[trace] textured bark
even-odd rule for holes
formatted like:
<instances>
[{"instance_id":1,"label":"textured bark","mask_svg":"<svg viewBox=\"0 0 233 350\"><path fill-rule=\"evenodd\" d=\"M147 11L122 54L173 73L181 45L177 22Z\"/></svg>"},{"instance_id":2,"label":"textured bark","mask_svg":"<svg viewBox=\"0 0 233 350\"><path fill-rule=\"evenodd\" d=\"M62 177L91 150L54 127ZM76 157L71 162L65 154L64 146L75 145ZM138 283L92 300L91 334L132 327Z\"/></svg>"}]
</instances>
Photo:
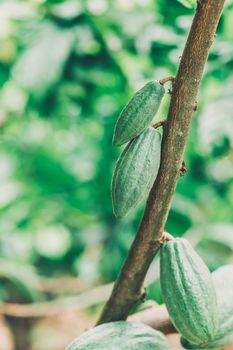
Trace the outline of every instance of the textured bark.
<instances>
[{"instance_id":1,"label":"textured bark","mask_svg":"<svg viewBox=\"0 0 233 350\"><path fill-rule=\"evenodd\" d=\"M159 249L161 239L179 176L179 171L181 166L192 117L195 108L198 90L210 47L214 39L216 29L224 4L225 0L199 0L191 28L181 60L177 75L173 85L171 100L167 121L164 127L164 133L162 147L162 158L159 173L150 193L142 220L132 246L116 281L111 295L102 312L98 324L113 321L126 319L132 307L141 297L143 293L143 282L148 269L155 255Z\"/></svg>"}]
</instances>

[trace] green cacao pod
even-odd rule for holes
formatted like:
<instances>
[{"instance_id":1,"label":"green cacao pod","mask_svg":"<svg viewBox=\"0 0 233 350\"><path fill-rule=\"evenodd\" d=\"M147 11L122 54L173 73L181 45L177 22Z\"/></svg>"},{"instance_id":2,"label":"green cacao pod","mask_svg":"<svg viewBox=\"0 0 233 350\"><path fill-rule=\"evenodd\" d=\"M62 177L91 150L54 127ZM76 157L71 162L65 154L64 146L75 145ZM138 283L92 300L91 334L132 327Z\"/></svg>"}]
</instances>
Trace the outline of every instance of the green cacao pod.
<instances>
[{"instance_id":1,"label":"green cacao pod","mask_svg":"<svg viewBox=\"0 0 233 350\"><path fill-rule=\"evenodd\" d=\"M219 323L216 293L210 272L205 264L186 239L179 238L164 243L161 249L160 276L162 295L173 323L177 330L186 338L196 343L202 343L213 339L217 332Z\"/></svg>"},{"instance_id":2,"label":"green cacao pod","mask_svg":"<svg viewBox=\"0 0 233 350\"><path fill-rule=\"evenodd\" d=\"M145 130L137 137L130 142L120 156L116 164L111 185L111 190L113 206L113 210L117 218L121 218L128 214L130 210L137 206L148 194L156 178L159 169L161 148L161 135L158 130L150 127Z\"/></svg>"},{"instance_id":3,"label":"green cacao pod","mask_svg":"<svg viewBox=\"0 0 233 350\"><path fill-rule=\"evenodd\" d=\"M226 265L216 270L212 275L217 295L217 299L219 310L219 319L220 317L219 328L217 334L213 340L204 344L196 344L189 341L182 337L181 338L181 342L184 348L189 349L196 349L194 350L203 349L209 349L220 348L226 345L233 343L233 265Z\"/></svg>"},{"instance_id":4,"label":"green cacao pod","mask_svg":"<svg viewBox=\"0 0 233 350\"><path fill-rule=\"evenodd\" d=\"M116 123L113 139L113 145L118 146L122 145L127 142L131 140L137 136L146 128L150 125L154 117L157 112L165 92L164 86L160 84L161 83L154 81L149 82L135 94L126 106L122 111Z\"/></svg>"},{"instance_id":5,"label":"green cacao pod","mask_svg":"<svg viewBox=\"0 0 233 350\"><path fill-rule=\"evenodd\" d=\"M159 331L154 330L150 327L143 324L124 321L119 321L100 325L84 333L73 341L65 350L117 350L115 349L124 350L168 350L169 348L168 343L165 336Z\"/></svg>"}]
</instances>

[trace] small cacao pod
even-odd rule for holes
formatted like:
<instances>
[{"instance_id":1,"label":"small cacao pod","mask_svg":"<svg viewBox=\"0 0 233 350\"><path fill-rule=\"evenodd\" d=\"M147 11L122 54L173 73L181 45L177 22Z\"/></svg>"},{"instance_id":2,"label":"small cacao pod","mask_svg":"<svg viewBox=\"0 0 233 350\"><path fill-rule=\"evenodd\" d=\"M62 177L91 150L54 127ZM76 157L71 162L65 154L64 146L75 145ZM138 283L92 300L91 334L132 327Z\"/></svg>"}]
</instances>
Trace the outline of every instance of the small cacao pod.
<instances>
[{"instance_id":1,"label":"small cacao pod","mask_svg":"<svg viewBox=\"0 0 233 350\"><path fill-rule=\"evenodd\" d=\"M160 274L160 278L162 295L172 321L177 330L188 340L197 343L201 343L213 340L218 330L219 319L216 294L211 275L207 267L201 258L194 250L186 239L182 238L165 242L161 248Z\"/></svg>"},{"instance_id":2,"label":"small cacao pod","mask_svg":"<svg viewBox=\"0 0 233 350\"><path fill-rule=\"evenodd\" d=\"M87 331L73 341L65 350L115 350L117 349L122 350L168 350L169 346L166 337L159 331L155 330L148 326L140 323L123 321L117 321L103 324Z\"/></svg>"},{"instance_id":3,"label":"small cacao pod","mask_svg":"<svg viewBox=\"0 0 233 350\"><path fill-rule=\"evenodd\" d=\"M203 349L212 349L221 348L232 343L233 343L233 265L226 265L216 270L212 275L217 295L217 299L219 311L219 319L220 319L218 332L217 333L213 340L203 344L197 344L190 342L183 337L181 337L181 342L184 348L189 349L196 349L194 350Z\"/></svg>"},{"instance_id":4,"label":"small cacao pod","mask_svg":"<svg viewBox=\"0 0 233 350\"><path fill-rule=\"evenodd\" d=\"M135 208L148 194L156 178L159 169L161 149L161 135L158 130L150 127L145 130L128 144L118 159L113 175L111 190L113 206L113 210L117 218L121 218L128 214L132 208Z\"/></svg>"},{"instance_id":5,"label":"small cacao pod","mask_svg":"<svg viewBox=\"0 0 233 350\"><path fill-rule=\"evenodd\" d=\"M119 146L131 140L137 136L146 128L150 125L153 119L159 108L160 104L165 92L164 86L156 81L149 82L136 93L122 111L116 123L114 132L113 141L113 146Z\"/></svg>"}]
</instances>

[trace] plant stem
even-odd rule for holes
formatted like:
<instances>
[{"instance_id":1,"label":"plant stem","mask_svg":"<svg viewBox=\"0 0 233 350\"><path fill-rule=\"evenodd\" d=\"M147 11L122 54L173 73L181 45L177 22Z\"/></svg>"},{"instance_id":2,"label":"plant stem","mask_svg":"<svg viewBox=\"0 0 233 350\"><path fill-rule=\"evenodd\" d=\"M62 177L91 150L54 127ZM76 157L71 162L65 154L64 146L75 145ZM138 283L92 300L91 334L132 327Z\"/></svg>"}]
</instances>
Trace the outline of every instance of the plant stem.
<instances>
[{"instance_id":1,"label":"plant stem","mask_svg":"<svg viewBox=\"0 0 233 350\"><path fill-rule=\"evenodd\" d=\"M160 84L163 85L167 82L169 81L174 82L175 78L176 77L169 76L160 80L159 81Z\"/></svg>"},{"instance_id":2,"label":"plant stem","mask_svg":"<svg viewBox=\"0 0 233 350\"><path fill-rule=\"evenodd\" d=\"M193 21L180 63L177 75L173 83L171 101L166 124L164 126L164 133L162 145L162 155L160 169L156 180L150 193L141 223L140 224L136 236L116 281L111 295L105 306L97 324L126 319L133 305L139 300L143 290L143 282L148 269L155 255L159 249L162 235L178 180L186 143L196 100L199 86L202 77L205 64L207 60L209 49L213 41L216 29L224 4L225 0L199 0Z\"/></svg>"}]
</instances>

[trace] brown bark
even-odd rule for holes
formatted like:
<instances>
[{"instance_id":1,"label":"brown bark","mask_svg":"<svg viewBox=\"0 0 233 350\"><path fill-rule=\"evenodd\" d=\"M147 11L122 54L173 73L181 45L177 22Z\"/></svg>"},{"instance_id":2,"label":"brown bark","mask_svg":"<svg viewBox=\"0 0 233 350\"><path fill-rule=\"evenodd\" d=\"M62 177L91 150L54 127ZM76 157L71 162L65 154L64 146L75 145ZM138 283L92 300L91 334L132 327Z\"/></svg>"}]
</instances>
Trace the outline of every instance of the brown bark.
<instances>
[{"instance_id":1,"label":"brown bark","mask_svg":"<svg viewBox=\"0 0 233 350\"><path fill-rule=\"evenodd\" d=\"M202 77L204 68L208 55L209 49L213 41L216 29L224 4L225 0L199 0L191 28L181 60L177 75L173 85L171 100L167 121L164 127L164 133L162 147L162 156L160 169L156 180L150 193L142 220L132 246L116 281L111 295L102 312L98 324L113 321L126 319L132 307L140 298L143 292L143 282L148 269L152 261L160 246L160 242L178 180L184 152L192 117L195 107L199 85Z\"/></svg>"}]
</instances>

